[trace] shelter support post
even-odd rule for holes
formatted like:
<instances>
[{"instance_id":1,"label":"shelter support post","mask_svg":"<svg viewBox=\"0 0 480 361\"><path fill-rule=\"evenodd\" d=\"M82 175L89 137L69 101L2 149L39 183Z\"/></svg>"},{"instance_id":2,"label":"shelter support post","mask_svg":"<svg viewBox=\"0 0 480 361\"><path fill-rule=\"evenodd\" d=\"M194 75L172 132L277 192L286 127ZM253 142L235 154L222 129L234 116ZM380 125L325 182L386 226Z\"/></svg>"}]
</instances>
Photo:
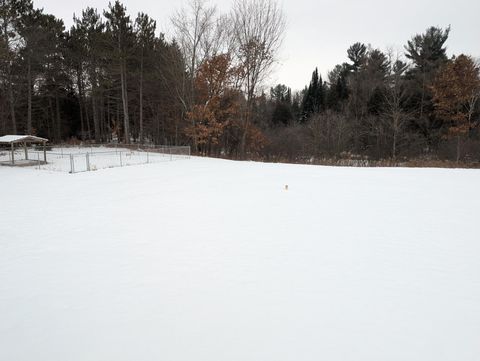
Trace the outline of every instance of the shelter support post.
<instances>
[{"instance_id":1,"label":"shelter support post","mask_svg":"<svg viewBox=\"0 0 480 361\"><path fill-rule=\"evenodd\" d=\"M24 149L25 155L25 159L28 160L28 155L27 144L28 143L24 142Z\"/></svg>"},{"instance_id":2,"label":"shelter support post","mask_svg":"<svg viewBox=\"0 0 480 361\"><path fill-rule=\"evenodd\" d=\"M14 144L12 141L11 145L11 149L12 165L16 164L15 163L14 158Z\"/></svg>"},{"instance_id":3,"label":"shelter support post","mask_svg":"<svg viewBox=\"0 0 480 361\"><path fill-rule=\"evenodd\" d=\"M47 163L46 148L46 142L43 142L43 146L44 160L45 164Z\"/></svg>"}]
</instances>

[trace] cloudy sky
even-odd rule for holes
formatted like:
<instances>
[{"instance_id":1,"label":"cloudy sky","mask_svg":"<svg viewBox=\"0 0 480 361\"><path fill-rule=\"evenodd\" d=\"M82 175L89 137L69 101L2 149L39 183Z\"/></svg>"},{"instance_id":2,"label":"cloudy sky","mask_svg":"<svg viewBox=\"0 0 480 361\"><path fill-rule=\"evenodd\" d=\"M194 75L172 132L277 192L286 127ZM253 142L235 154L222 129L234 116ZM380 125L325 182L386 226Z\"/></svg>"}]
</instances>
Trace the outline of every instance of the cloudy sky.
<instances>
[{"instance_id":1,"label":"cloudy sky","mask_svg":"<svg viewBox=\"0 0 480 361\"><path fill-rule=\"evenodd\" d=\"M282 0L288 24L284 43L279 62L270 80L271 84L280 82L288 85L295 89L301 89L309 81L312 71L317 66L323 75L336 64L346 60L346 49L353 43L359 41L381 49L392 48L402 51L404 45L414 34L423 32L426 28L432 25L444 27L451 25L452 30L448 43L449 54L467 53L480 58L480 1L474 0L341 0ZM182 5L182 1L152 0L122 0L130 14L135 15L140 11L146 12L157 21L160 32L169 33L169 17L175 9ZM87 6L103 9L108 6L108 0L34 0L35 5L63 19L68 27L72 24L72 13L79 13ZM228 11L232 0L211 0L210 4L217 4L221 10Z\"/></svg>"}]
</instances>

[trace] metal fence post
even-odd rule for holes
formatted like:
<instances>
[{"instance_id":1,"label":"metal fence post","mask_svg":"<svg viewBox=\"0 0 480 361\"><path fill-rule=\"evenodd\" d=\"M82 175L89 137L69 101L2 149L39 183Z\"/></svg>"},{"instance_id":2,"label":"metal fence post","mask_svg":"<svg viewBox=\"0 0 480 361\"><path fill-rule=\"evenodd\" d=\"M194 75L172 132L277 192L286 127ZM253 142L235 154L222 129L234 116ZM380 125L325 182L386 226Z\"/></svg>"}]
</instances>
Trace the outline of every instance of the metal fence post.
<instances>
[{"instance_id":1,"label":"metal fence post","mask_svg":"<svg viewBox=\"0 0 480 361\"><path fill-rule=\"evenodd\" d=\"M37 153L38 168L40 170L41 169L40 166L40 153Z\"/></svg>"},{"instance_id":2,"label":"metal fence post","mask_svg":"<svg viewBox=\"0 0 480 361\"><path fill-rule=\"evenodd\" d=\"M75 173L74 163L73 154L70 154L70 160L71 170L71 174Z\"/></svg>"},{"instance_id":3,"label":"metal fence post","mask_svg":"<svg viewBox=\"0 0 480 361\"><path fill-rule=\"evenodd\" d=\"M86 161L87 171L90 171L90 159L89 159L90 157L88 151L86 154Z\"/></svg>"},{"instance_id":4,"label":"metal fence post","mask_svg":"<svg viewBox=\"0 0 480 361\"><path fill-rule=\"evenodd\" d=\"M123 167L122 158L122 154L120 151L119 155L120 161L120 167Z\"/></svg>"},{"instance_id":5,"label":"metal fence post","mask_svg":"<svg viewBox=\"0 0 480 361\"><path fill-rule=\"evenodd\" d=\"M149 153L147 150L147 165L149 162Z\"/></svg>"}]
</instances>

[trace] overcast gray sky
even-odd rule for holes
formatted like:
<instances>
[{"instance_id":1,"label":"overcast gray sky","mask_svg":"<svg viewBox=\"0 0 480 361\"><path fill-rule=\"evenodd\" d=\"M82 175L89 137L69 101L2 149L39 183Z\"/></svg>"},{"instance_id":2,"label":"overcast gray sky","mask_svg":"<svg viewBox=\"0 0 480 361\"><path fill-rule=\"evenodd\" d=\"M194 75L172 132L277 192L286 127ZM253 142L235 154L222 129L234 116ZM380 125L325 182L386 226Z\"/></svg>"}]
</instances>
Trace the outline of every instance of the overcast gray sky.
<instances>
[{"instance_id":1,"label":"overcast gray sky","mask_svg":"<svg viewBox=\"0 0 480 361\"><path fill-rule=\"evenodd\" d=\"M480 1L476 0L333 0L283 0L282 3L288 24L284 43L279 62L270 80L271 84L280 82L299 90L310 80L313 69L318 66L321 73L325 74L336 64L346 61L346 49L355 42L359 41L384 50L389 47L402 51L404 45L414 34L422 32L431 25L445 27L451 24L452 30L447 44L450 55L464 53L480 58ZM175 9L181 6L184 1L148 0L122 0L128 11L133 17L140 11L145 12L157 21L159 29L167 34L169 30L169 17ZM104 9L108 6L108 0L34 0L35 6L42 7L48 12L64 19L67 27L71 26L73 12L78 14L87 6ZM221 10L228 10L232 0L211 0L210 4L217 4Z\"/></svg>"}]
</instances>

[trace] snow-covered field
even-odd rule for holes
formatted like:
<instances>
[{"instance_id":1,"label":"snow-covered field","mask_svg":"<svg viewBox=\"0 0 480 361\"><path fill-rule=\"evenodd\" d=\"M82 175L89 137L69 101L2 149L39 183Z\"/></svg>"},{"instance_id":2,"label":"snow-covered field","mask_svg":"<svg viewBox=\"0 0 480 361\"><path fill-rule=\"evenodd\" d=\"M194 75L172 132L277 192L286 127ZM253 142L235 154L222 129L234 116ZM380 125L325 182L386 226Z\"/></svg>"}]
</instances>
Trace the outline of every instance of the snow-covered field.
<instances>
[{"instance_id":1,"label":"snow-covered field","mask_svg":"<svg viewBox=\"0 0 480 361\"><path fill-rule=\"evenodd\" d=\"M194 158L180 162L169 162L75 174L0 167L0 361L96 361L101 360L226 361L478 361L480 357L480 170L394 169L362 169L266 164Z\"/></svg>"}]
</instances>

